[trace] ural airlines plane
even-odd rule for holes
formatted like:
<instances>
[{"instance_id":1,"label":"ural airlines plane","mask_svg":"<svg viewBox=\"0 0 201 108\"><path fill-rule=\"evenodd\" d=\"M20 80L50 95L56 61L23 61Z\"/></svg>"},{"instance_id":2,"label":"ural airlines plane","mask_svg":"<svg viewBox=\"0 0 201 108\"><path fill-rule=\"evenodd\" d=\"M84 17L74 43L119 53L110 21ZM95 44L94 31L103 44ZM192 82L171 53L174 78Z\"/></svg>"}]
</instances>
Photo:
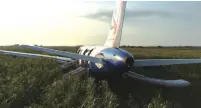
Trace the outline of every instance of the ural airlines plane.
<instances>
[{"instance_id":1,"label":"ural airlines plane","mask_svg":"<svg viewBox=\"0 0 201 108\"><path fill-rule=\"evenodd\" d=\"M30 48L34 50L45 52L51 54L58 55L61 57L46 55L29 53L17 52L12 51L0 50L0 53L17 56L27 57L32 58L43 57L52 58L61 61L66 62L64 61L78 60L80 65L85 64L83 63L87 64L87 68L89 69L89 73L94 77L113 77L118 74L123 76L126 75L129 77L145 82L158 85L170 87L182 87L190 85L190 82L181 79L175 80L167 80L151 78L138 74L129 70L134 67L143 67L156 66L167 65L184 64L197 63L201 63L201 59L151 59L135 60L135 57L129 52L120 48L119 49L121 38L122 32L125 13L126 5L126 1L117 0L115 9L114 9L112 18L111 27L109 31L109 33L105 42L104 45L100 46L82 46L78 48L77 53L73 53L65 51L61 51L37 46L22 45L18 45L24 48Z\"/></svg>"}]
</instances>

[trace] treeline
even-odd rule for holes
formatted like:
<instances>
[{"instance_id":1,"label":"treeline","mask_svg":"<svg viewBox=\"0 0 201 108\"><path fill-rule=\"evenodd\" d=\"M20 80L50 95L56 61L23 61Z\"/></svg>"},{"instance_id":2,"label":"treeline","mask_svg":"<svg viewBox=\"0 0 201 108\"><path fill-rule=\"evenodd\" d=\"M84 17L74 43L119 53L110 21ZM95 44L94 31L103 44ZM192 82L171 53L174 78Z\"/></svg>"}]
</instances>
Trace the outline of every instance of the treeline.
<instances>
[{"instance_id":1,"label":"treeline","mask_svg":"<svg viewBox=\"0 0 201 108\"><path fill-rule=\"evenodd\" d=\"M158 48L201 48L201 46L135 46L127 45L123 45L119 47L124 48L145 48L149 47Z\"/></svg>"},{"instance_id":2,"label":"treeline","mask_svg":"<svg viewBox=\"0 0 201 108\"><path fill-rule=\"evenodd\" d=\"M124 48L148 48L146 47L151 48L201 48L201 46L138 46L126 45L122 45L119 47ZM80 46L84 46L83 45L69 46L47 46L39 45L35 44L34 46L48 47L74 47L79 48ZM15 44L13 45L7 45L10 46L17 46L20 44Z\"/></svg>"}]
</instances>

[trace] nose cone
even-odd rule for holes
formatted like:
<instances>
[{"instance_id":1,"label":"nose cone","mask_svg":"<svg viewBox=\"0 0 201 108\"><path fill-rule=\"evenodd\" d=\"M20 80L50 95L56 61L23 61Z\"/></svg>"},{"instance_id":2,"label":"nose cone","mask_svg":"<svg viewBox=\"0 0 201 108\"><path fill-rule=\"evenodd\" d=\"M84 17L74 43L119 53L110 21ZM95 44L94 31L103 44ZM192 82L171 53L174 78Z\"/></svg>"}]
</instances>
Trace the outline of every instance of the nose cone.
<instances>
[{"instance_id":1,"label":"nose cone","mask_svg":"<svg viewBox=\"0 0 201 108\"><path fill-rule=\"evenodd\" d=\"M125 61L126 66L130 67L134 65L134 61L133 57L127 57Z\"/></svg>"}]
</instances>

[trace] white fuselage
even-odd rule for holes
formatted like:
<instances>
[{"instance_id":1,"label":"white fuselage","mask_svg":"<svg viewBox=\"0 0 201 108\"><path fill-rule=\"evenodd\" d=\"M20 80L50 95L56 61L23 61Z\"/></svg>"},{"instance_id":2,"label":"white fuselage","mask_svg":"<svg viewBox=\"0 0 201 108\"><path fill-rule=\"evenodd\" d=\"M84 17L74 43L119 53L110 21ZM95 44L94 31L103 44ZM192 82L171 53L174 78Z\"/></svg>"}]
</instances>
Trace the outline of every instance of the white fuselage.
<instances>
[{"instance_id":1,"label":"white fuselage","mask_svg":"<svg viewBox=\"0 0 201 108\"><path fill-rule=\"evenodd\" d=\"M103 50L107 48L111 48L110 47L104 46L97 46L99 45L95 46L94 45L92 46L83 46L79 47L76 53L87 56L91 56L94 57ZM81 65L82 64L82 60L79 60L79 64Z\"/></svg>"},{"instance_id":2,"label":"white fuselage","mask_svg":"<svg viewBox=\"0 0 201 108\"><path fill-rule=\"evenodd\" d=\"M105 46L80 46L82 47L78 48L77 53L82 55L94 57L99 58L105 59L104 60L106 64L101 64L88 61L87 61L80 59L78 60L78 64L83 67L89 68L90 72L91 75L96 77L105 76L109 76L113 74L113 73L120 74L124 72L128 71L128 70L134 63L134 59L132 55L127 51L120 48L117 48Z\"/></svg>"}]
</instances>

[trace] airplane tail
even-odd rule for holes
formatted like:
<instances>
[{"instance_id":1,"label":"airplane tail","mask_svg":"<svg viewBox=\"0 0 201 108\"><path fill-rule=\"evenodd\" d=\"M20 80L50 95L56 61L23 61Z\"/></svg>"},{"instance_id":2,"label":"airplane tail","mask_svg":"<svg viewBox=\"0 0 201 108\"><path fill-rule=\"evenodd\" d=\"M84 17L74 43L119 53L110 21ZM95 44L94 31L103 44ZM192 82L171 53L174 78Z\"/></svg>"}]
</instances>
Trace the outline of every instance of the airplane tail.
<instances>
[{"instance_id":1,"label":"airplane tail","mask_svg":"<svg viewBox=\"0 0 201 108\"><path fill-rule=\"evenodd\" d=\"M111 27L105 43L104 46L115 47L117 47L117 49L120 45L122 31L124 18L125 14L125 10L127 1L117 0L115 10L114 8L112 19Z\"/></svg>"}]
</instances>

